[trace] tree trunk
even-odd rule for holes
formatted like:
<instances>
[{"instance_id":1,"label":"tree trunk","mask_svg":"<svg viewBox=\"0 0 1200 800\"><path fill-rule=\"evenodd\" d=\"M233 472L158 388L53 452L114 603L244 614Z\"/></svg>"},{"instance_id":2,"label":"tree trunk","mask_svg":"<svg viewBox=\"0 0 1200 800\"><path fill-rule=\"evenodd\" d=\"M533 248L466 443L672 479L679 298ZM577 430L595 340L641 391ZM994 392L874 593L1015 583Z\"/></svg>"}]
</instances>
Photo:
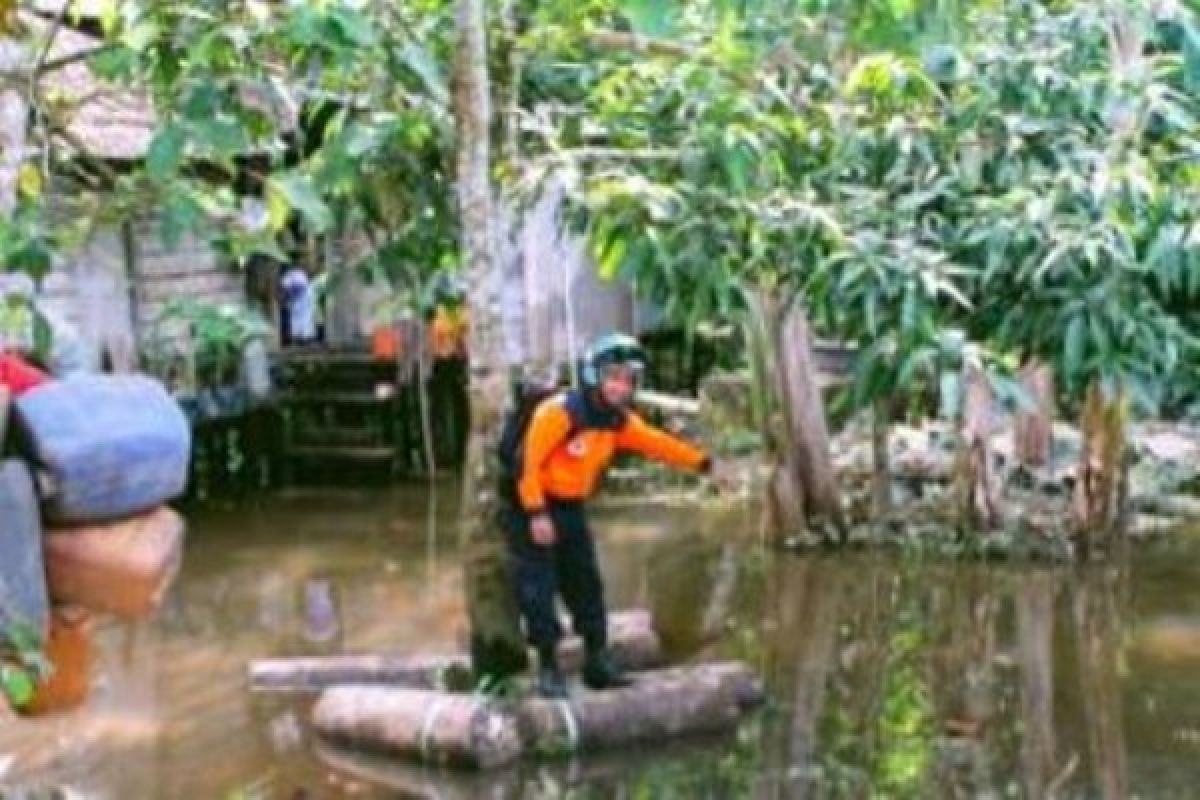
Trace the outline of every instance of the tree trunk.
<instances>
[{"instance_id":1,"label":"tree trunk","mask_svg":"<svg viewBox=\"0 0 1200 800\"><path fill-rule=\"evenodd\" d=\"M976 367L965 367L963 373L963 397L960 433L959 473L960 511L962 523L968 529L987 530L994 526L998 515L995 485L991 472L991 450L990 446L992 393L985 375Z\"/></svg>"},{"instance_id":2,"label":"tree trunk","mask_svg":"<svg viewBox=\"0 0 1200 800\"><path fill-rule=\"evenodd\" d=\"M19 171L25 156L25 151L28 104L25 97L13 89L8 89L0 93L0 213L10 215L16 204ZM11 34L5 31L0 39L0 71L13 72L24 66L28 55L26 48L18 41L7 37Z\"/></svg>"},{"instance_id":3,"label":"tree trunk","mask_svg":"<svg viewBox=\"0 0 1200 800\"><path fill-rule=\"evenodd\" d=\"M796 298L784 312L778 330L777 349L784 390L783 395L800 484L803 488L806 511L811 524L814 515L840 522L840 507L818 374L812 353L810 332L806 312L800 299Z\"/></svg>"},{"instance_id":4,"label":"tree trunk","mask_svg":"<svg viewBox=\"0 0 1200 800\"><path fill-rule=\"evenodd\" d=\"M520 85L524 69L524 54L518 42L520 27L518 17L517 0L503 0L500 12L505 41L507 73L504 89L501 128L501 160L508 169L515 169L519 153L520 107Z\"/></svg>"},{"instance_id":5,"label":"tree trunk","mask_svg":"<svg viewBox=\"0 0 1200 800\"><path fill-rule=\"evenodd\" d=\"M1028 362L1020 371L1020 381L1033 402L1034 408L1028 411L1022 410L1016 416L1013 433L1015 458L1017 462L1028 467L1042 466L1049 461L1051 454L1054 411L1054 375L1051 366L1035 359Z\"/></svg>"},{"instance_id":6,"label":"tree trunk","mask_svg":"<svg viewBox=\"0 0 1200 800\"><path fill-rule=\"evenodd\" d=\"M1117 528L1125 502L1124 463L1127 413L1127 401L1123 390L1108 398L1099 383L1094 382L1089 388L1081 415L1082 450L1076 477L1074 500L1074 523L1086 553L1094 545L1105 545Z\"/></svg>"},{"instance_id":7,"label":"tree trunk","mask_svg":"<svg viewBox=\"0 0 1200 800\"><path fill-rule=\"evenodd\" d=\"M802 304L797 301L784 307L764 290L756 296L748 324L760 399L756 411L776 460L768 491L771 525L777 537L802 530L820 518L840 526L840 500L837 492L819 381L812 354L807 320Z\"/></svg>"},{"instance_id":8,"label":"tree trunk","mask_svg":"<svg viewBox=\"0 0 1200 800\"><path fill-rule=\"evenodd\" d=\"M527 655L501 533L500 502L497 492L498 465L488 455L495 449L490 446L499 429L507 397L508 380L504 366L504 334L494 262L495 235L489 174L489 136L490 118L484 0L459 0L457 11L458 34L454 102L457 125L457 170L463 256L470 301L470 372L469 385L471 424L463 486L461 532L465 542L465 579L473 668L478 676L503 677L527 666Z\"/></svg>"}]
</instances>

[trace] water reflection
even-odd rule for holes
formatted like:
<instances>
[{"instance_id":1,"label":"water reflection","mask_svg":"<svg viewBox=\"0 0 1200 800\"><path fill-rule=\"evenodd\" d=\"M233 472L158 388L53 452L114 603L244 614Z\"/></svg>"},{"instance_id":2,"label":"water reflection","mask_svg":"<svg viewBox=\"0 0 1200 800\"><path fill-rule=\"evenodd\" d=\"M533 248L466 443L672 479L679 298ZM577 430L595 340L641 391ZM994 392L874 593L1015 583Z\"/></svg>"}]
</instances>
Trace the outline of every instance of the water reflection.
<instances>
[{"instance_id":1,"label":"water reflection","mask_svg":"<svg viewBox=\"0 0 1200 800\"><path fill-rule=\"evenodd\" d=\"M742 658L763 672L771 689L772 705L731 740L650 747L551 764L528 764L481 782L334 750L315 741L307 725L310 699L252 696L245 690L245 664L257 657L337 652L453 650L464 642L461 581L454 524L456 489L302 497L193 518L183 574L159 619L139 626L101 625L92 699L81 712L0 728L0 754L11 754L8 787L67 783L90 797L225 797L238 790L260 797L597 797L823 798L828 797L1190 797L1200 779L1200 602L1192 588L1200 581L1200 547L1186 541L1166 552L1136 554L1130 567L1057 570L921 562L878 555L783 556L760 547L750 513L699 515L689 509L639 508L603 513L597 522L613 606L652 608L674 659Z\"/></svg>"}]
</instances>

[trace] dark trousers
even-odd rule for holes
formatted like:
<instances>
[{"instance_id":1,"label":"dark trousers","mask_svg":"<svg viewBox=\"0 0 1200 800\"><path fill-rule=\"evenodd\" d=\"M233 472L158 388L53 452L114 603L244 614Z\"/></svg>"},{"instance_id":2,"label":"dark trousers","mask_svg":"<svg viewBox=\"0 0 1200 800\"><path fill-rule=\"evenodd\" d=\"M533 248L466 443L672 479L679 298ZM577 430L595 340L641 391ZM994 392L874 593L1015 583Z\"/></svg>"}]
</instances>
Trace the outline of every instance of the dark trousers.
<instances>
[{"instance_id":1,"label":"dark trousers","mask_svg":"<svg viewBox=\"0 0 1200 800\"><path fill-rule=\"evenodd\" d=\"M593 539L582 502L551 502L548 507L556 529L555 543L547 548L532 542L528 515L516 508L509 511L508 538L518 604L525 622L527 638L537 651L542 664L554 663L556 648L562 634L555 604L556 595L560 593L571 615L573 629L583 637L588 652L595 652L606 645L607 629L603 582L599 570Z\"/></svg>"}]
</instances>

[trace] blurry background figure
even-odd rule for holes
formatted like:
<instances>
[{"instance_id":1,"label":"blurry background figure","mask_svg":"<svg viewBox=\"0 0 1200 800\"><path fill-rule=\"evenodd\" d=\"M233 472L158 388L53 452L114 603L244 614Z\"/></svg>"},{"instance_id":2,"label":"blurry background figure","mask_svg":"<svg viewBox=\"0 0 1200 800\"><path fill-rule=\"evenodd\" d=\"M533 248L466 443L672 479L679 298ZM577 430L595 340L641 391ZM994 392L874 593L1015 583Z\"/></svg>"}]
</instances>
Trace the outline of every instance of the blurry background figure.
<instances>
[{"instance_id":1,"label":"blurry background figure","mask_svg":"<svg viewBox=\"0 0 1200 800\"><path fill-rule=\"evenodd\" d=\"M317 294L315 285L304 268L298 265L293 265L284 272L281 278L281 291L284 327L283 338L285 345L302 345L314 343L317 339Z\"/></svg>"},{"instance_id":2,"label":"blurry background figure","mask_svg":"<svg viewBox=\"0 0 1200 800\"><path fill-rule=\"evenodd\" d=\"M431 303L427 312L429 330L428 339L433 363L429 385L430 403L433 413L433 435L436 447L435 456L439 465L460 466L464 458L469 421L467 379L469 318L464 303L465 288L458 278L442 274L435 285Z\"/></svg>"}]
</instances>

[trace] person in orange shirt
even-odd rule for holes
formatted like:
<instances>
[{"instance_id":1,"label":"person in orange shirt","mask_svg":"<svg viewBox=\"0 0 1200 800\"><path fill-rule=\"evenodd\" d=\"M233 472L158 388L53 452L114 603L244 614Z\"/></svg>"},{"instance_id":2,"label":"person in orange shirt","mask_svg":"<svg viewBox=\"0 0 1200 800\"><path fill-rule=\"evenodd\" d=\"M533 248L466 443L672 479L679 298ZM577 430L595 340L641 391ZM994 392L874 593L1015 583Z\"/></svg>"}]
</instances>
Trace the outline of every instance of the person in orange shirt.
<instances>
[{"instance_id":1,"label":"person in orange shirt","mask_svg":"<svg viewBox=\"0 0 1200 800\"><path fill-rule=\"evenodd\" d=\"M629 685L607 647L607 625L603 582L583 503L596 489L615 454L628 450L697 473L711 474L725 484L727 471L699 448L646 423L629 408L647 358L636 340L623 334L608 334L589 347L580 365L581 389L568 390L543 400L535 409L513 460L516 469L506 521L518 605L524 618L527 637L539 656L537 691L546 697L566 697L566 685L554 657L561 633L554 602L560 592L571 614L574 629L584 640L586 653L583 679L588 688L603 689Z\"/></svg>"}]
</instances>

